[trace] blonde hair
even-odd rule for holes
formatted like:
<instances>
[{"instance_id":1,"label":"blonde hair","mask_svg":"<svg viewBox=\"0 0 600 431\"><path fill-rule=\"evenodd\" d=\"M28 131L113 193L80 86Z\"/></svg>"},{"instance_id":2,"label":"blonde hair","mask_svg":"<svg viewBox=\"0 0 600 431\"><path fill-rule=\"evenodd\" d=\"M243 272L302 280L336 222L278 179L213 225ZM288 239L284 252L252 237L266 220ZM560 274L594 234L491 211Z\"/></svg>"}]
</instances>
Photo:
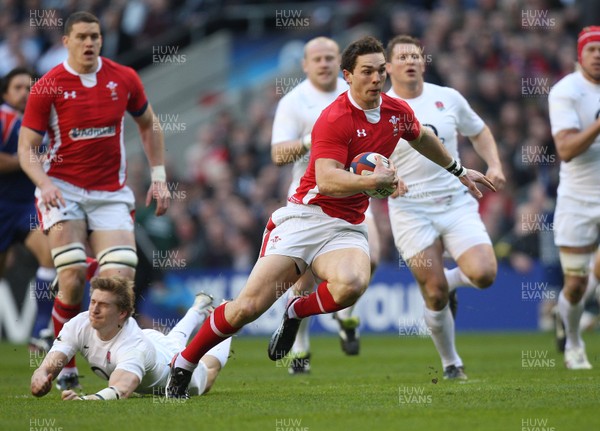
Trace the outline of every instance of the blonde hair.
<instances>
[{"instance_id":1,"label":"blonde hair","mask_svg":"<svg viewBox=\"0 0 600 431\"><path fill-rule=\"evenodd\" d=\"M94 290L98 290L112 292L117 298L117 302L116 304L120 311L127 311L127 318L133 315L135 302L134 284L132 280L119 276L113 276L111 277L94 277L91 281L90 295Z\"/></svg>"}]
</instances>

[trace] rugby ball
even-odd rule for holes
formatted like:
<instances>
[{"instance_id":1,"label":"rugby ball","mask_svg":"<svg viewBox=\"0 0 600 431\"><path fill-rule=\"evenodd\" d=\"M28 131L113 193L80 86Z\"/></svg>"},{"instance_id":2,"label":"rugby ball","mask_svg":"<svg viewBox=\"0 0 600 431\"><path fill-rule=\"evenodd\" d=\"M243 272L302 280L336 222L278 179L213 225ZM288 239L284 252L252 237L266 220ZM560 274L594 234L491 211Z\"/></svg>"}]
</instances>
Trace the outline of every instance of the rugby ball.
<instances>
[{"instance_id":1,"label":"rugby ball","mask_svg":"<svg viewBox=\"0 0 600 431\"><path fill-rule=\"evenodd\" d=\"M385 167L389 167L389 160L384 156L378 153L372 152L364 152L355 156L350 165L349 170L351 172L358 175L372 175L376 165L376 159L380 158ZM363 191L363 193L371 197L381 199L389 196L396 190L393 188L379 188L379 189Z\"/></svg>"}]
</instances>

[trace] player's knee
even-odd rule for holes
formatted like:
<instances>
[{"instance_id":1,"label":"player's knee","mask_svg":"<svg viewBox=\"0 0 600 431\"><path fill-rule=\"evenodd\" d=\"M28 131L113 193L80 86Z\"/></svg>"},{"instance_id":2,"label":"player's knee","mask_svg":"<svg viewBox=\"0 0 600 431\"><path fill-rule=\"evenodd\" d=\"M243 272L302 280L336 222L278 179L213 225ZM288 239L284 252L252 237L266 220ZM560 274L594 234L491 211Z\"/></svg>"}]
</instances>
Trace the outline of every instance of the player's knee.
<instances>
[{"instance_id":1,"label":"player's knee","mask_svg":"<svg viewBox=\"0 0 600 431\"><path fill-rule=\"evenodd\" d=\"M346 278L337 282L331 283L330 281L330 288L333 296L337 304L347 307L355 303L365 291L368 286L369 279L361 275L356 275L358 276Z\"/></svg>"},{"instance_id":2,"label":"player's knee","mask_svg":"<svg viewBox=\"0 0 600 431\"><path fill-rule=\"evenodd\" d=\"M495 279L497 274L497 270L496 266L488 265L490 266L481 266L473 273L468 275L469 278L476 287L483 289L490 287L493 283Z\"/></svg>"},{"instance_id":3,"label":"player's knee","mask_svg":"<svg viewBox=\"0 0 600 431\"><path fill-rule=\"evenodd\" d=\"M424 299L428 307L433 310L438 311L442 310L448 303L448 294L444 292L435 292L437 293L430 294Z\"/></svg>"},{"instance_id":4,"label":"player's knee","mask_svg":"<svg viewBox=\"0 0 600 431\"><path fill-rule=\"evenodd\" d=\"M564 294L567 299L572 303L576 303L580 301L584 294L586 290L587 286L587 277L569 276L565 276L564 287Z\"/></svg>"},{"instance_id":5,"label":"player's knee","mask_svg":"<svg viewBox=\"0 0 600 431\"><path fill-rule=\"evenodd\" d=\"M137 253L134 247L128 246L113 246L115 247L110 247L103 250L98 254L99 269L101 273L110 270L118 273L135 271L138 261Z\"/></svg>"},{"instance_id":6,"label":"player's knee","mask_svg":"<svg viewBox=\"0 0 600 431\"><path fill-rule=\"evenodd\" d=\"M447 285L444 280L431 277L425 284L423 291L424 300L428 308L434 310L438 311L443 309L447 305L448 301L448 290Z\"/></svg>"},{"instance_id":7,"label":"player's knee","mask_svg":"<svg viewBox=\"0 0 600 431\"><path fill-rule=\"evenodd\" d=\"M62 246L51 249L51 253L54 265L58 274L61 274L63 271L75 269L81 269L85 267L86 263L86 255L84 245L78 241Z\"/></svg>"}]
</instances>

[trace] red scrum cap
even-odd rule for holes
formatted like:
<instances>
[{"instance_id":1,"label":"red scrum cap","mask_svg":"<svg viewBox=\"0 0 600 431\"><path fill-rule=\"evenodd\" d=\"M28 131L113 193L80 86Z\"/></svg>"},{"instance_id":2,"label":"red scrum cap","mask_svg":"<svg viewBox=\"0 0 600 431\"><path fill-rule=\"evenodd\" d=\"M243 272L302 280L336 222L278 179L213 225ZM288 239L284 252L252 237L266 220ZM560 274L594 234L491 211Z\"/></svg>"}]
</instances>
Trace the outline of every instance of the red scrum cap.
<instances>
[{"instance_id":1,"label":"red scrum cap","mask_svg":"<svg viewBox=\"0 0 600 431\"><path fill-rule=\"evenodd\" d=\"M600 42L600 26L589 26L584 28L583 28L581 32L579 33L577 45L578 60L581 64L581 58L582 52L586 44L592 42Z\"/></svg>"}]
</instances>

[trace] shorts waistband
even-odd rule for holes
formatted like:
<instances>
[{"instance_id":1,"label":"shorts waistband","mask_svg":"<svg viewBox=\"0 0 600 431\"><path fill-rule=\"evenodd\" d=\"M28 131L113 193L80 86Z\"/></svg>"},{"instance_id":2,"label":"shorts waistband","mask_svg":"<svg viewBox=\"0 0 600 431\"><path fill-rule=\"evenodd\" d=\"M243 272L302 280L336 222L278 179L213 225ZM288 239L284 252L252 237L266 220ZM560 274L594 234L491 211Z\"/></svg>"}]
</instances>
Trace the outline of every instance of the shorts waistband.
<instances>
[{"instance_id":1,"label":"shorts waistband","mask_svg":"<svg viewBox=\"0 0 600 431\"><path fill-rule=\"evenodd\" d=\"M302 211L309 212L315 214L321 215L325 215L324 211L323 210L320 206L316 205L297 204L289 201L288 205L289 207L297 209Z\"/></svg>"}]
</instances>

